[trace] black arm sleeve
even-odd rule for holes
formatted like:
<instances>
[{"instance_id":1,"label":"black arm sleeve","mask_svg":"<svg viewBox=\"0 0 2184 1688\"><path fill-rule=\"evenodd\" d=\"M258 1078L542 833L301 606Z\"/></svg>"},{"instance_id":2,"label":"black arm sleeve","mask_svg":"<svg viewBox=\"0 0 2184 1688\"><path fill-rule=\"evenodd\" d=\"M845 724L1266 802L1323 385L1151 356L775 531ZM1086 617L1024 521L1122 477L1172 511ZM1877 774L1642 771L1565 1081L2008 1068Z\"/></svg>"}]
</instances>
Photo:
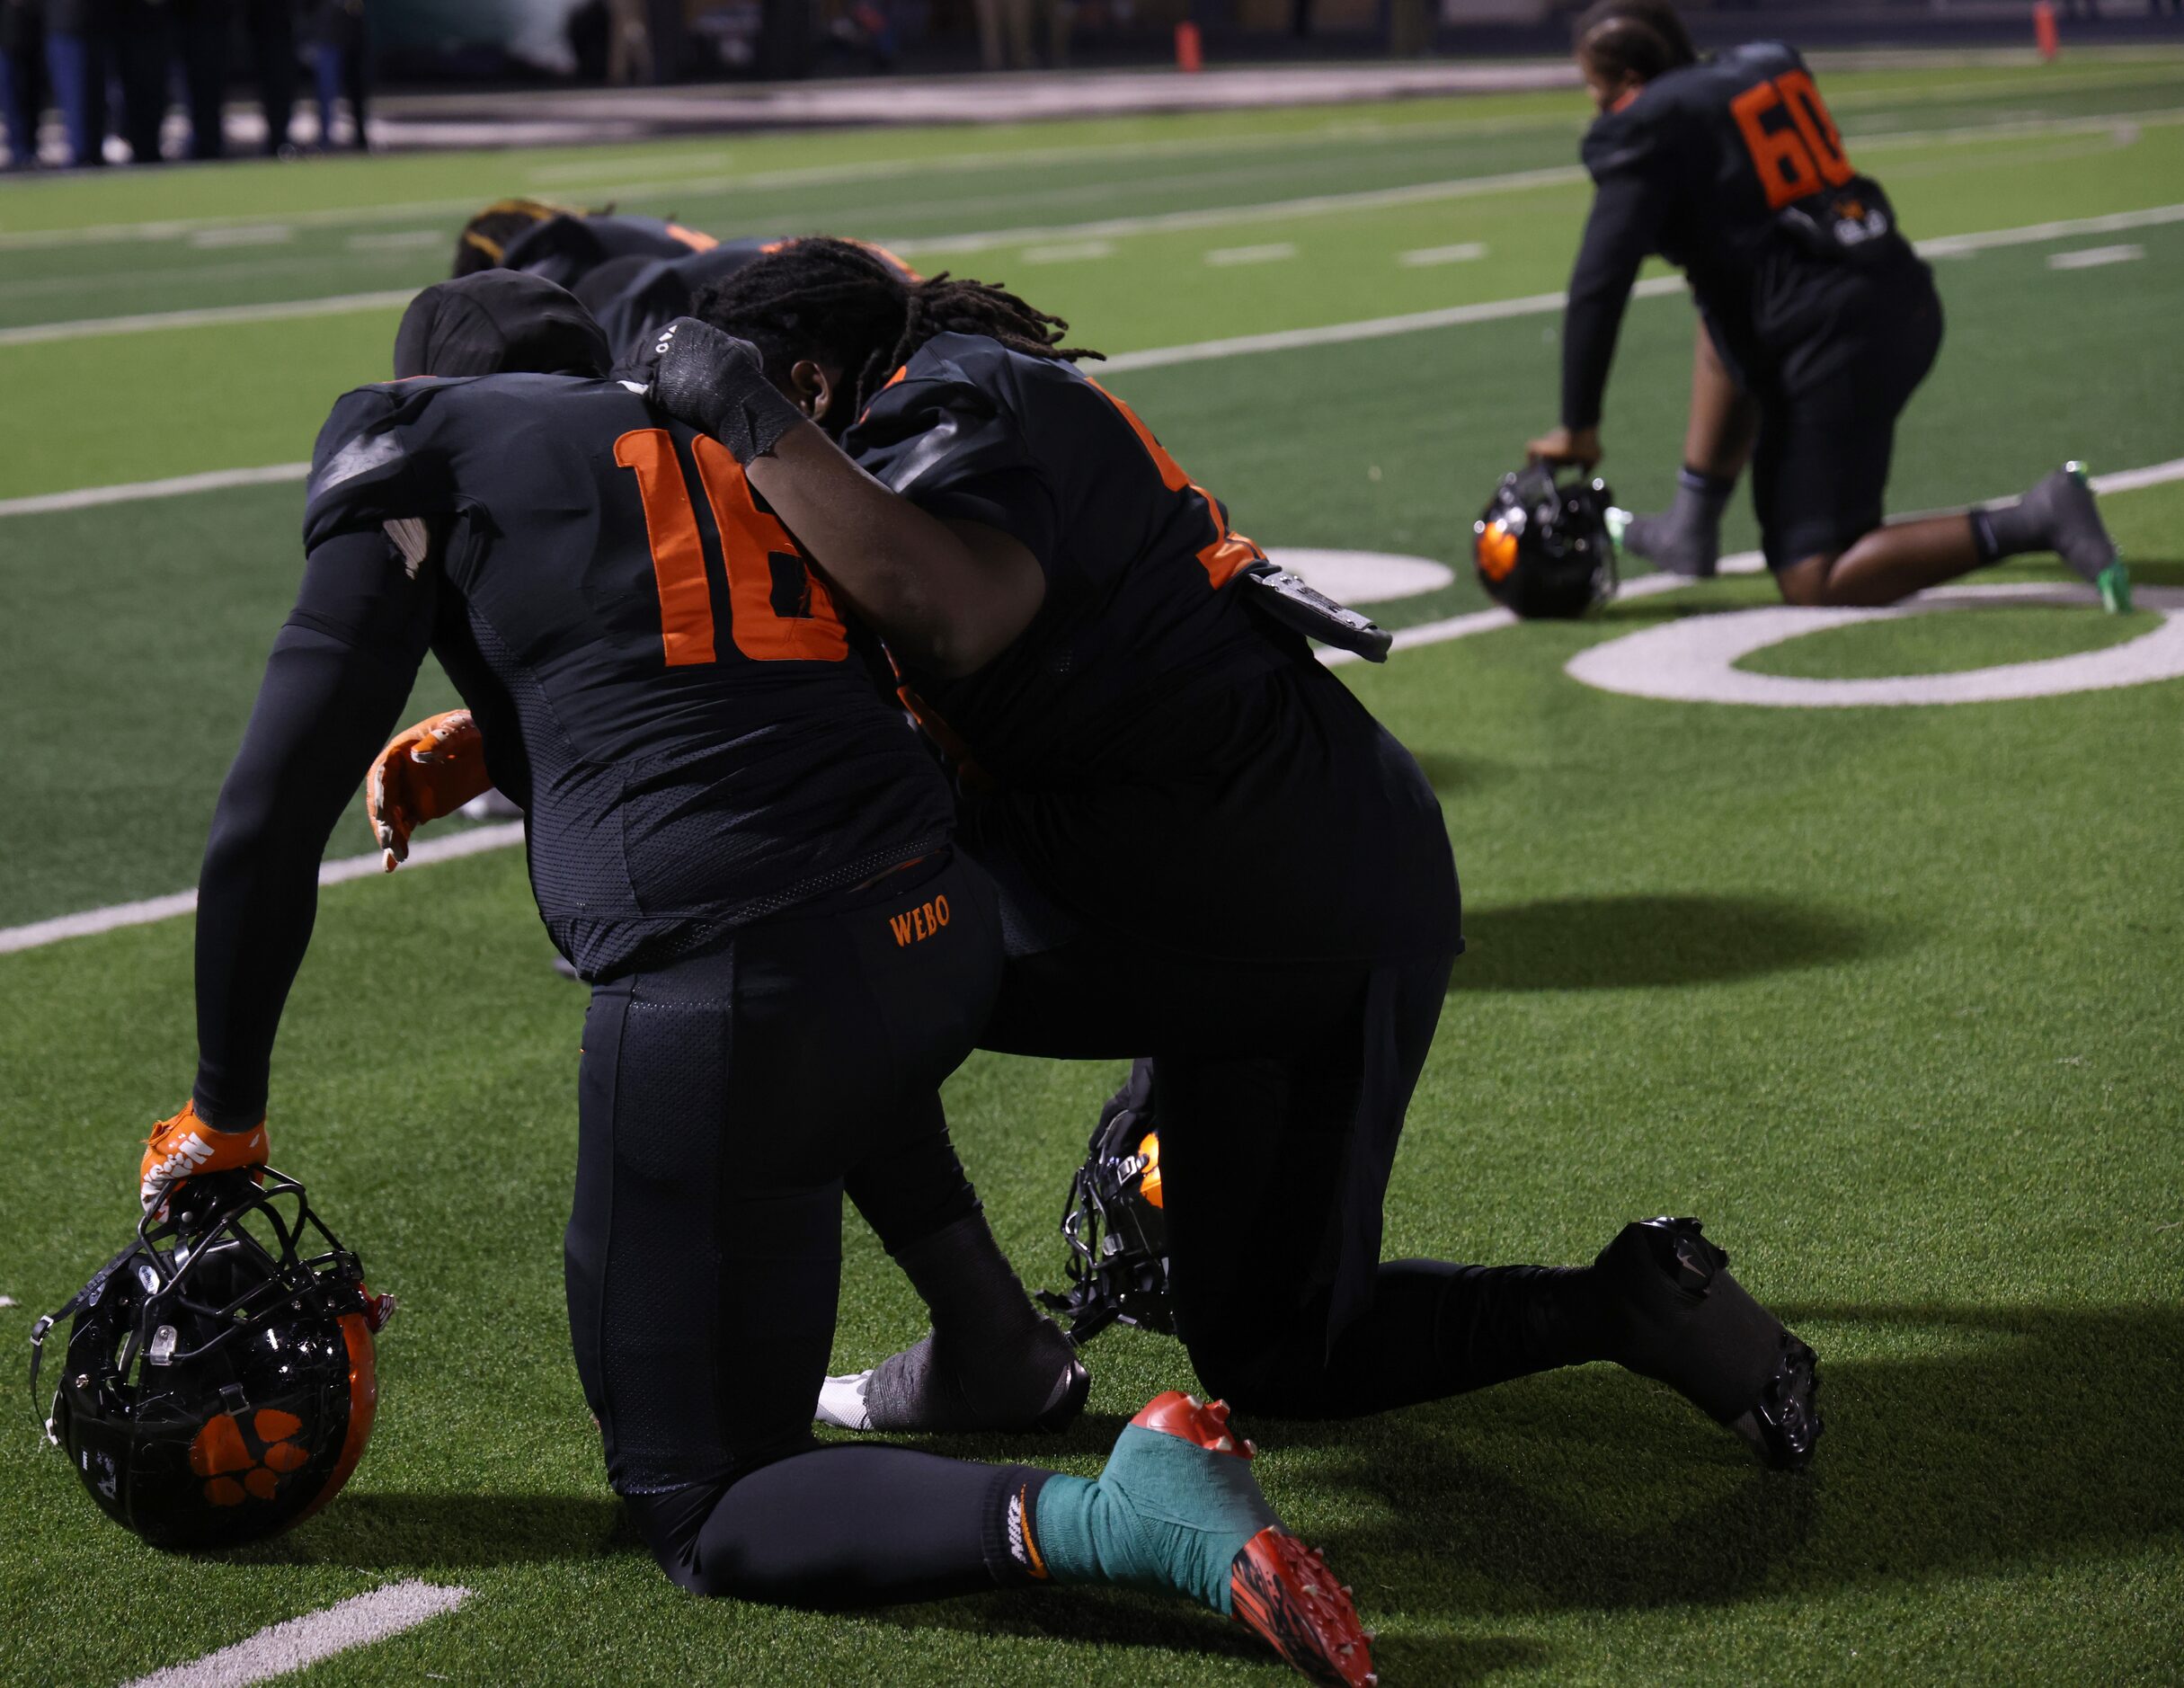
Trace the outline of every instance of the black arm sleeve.
<instances>
[{"instance_id":1,"label":"black arm sleeve","mask_svg":"<svg viewBox=\"0 0 2184 1688\"><path fill-rule=\"evenodd\" d=\"M377 750L390 737L430 641L435 573L429 565L413 580L384 535L369 530L326 539L311 551L297 604L276 640L241 748L220 793L200 881L195 955L200 1062L194 1095L197 1114L217 1126L245 1127L264 1115L271 1048L283 1005L309 940L315 918L318 866L333 829Z\"/></svg>"},{"instance_id":2,"label":"black arm sleeve","mask_svg":"<svg viewBox=\"0 0 2184 1688\"><path fill-rule=\"evenodd\" d=\"M1596 194L1569 287L1564 325L1561 420L1566 427L1577 430L1596 426L1624 311L1640 264L1654 244L1661 212L1660 196L1642 174L1620 173L1602 181Z\"/></svg>"}]
</instances>

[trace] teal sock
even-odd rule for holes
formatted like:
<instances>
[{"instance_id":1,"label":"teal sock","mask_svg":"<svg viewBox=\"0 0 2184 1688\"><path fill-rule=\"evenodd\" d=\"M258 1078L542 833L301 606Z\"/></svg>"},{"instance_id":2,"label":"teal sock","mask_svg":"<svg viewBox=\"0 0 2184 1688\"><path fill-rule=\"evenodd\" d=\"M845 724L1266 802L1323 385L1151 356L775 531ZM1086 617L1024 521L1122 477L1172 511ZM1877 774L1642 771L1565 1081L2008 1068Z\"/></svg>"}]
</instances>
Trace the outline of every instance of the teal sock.
<instances>
[{"instance_id":1,"label":"teal sock","mask_svg":"<svg viewBox=\"0 0 2184 1688\"><path fill-rule=\"evenodd\" d=\"M1052 1579L1058 1583L1106 1583L1184 1595L1225 1615L1230 1614L1230 1568L1237 1553L1262 1529L1280 1522L1260 1492L1247 1460L1203 1449L1182 1438L1133 1425L1125 1427L1099 1479L1053 1476L1037 1491L1033 1521L1034 1541Z\"/></svg>"}]
</instances>

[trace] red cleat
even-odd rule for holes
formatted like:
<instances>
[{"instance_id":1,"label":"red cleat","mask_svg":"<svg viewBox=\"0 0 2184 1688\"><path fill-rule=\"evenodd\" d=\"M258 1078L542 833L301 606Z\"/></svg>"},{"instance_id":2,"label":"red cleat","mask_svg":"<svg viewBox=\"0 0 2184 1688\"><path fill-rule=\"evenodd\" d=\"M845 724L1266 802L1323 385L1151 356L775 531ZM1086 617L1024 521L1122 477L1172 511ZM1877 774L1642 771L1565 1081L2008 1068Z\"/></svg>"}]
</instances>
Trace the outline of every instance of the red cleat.
<instances>
[{"instance_id":1,"label":"red cleat","mask_svg":"<svg viewBox=\"0 0 2184 1688\"><path fill-rule=\"evenodd\" d=\"M1270 1527L1256 1535L1236 1557L1230 1577L1234 1616L1263 1638L1306 1677L1326 1688L1373 1688L1379 1680L1372 1663L1369 1637L1360 1621L1348 1588L1338 1582L1319 1553L1283 1529Z\"/></svg>"},{"instance_id":2,"label":"red cleat","mask_svg":"<svg viewBox=\"0 0 2184 1688\"><path fill-rule=\"evenodd\" d=\"M1349 1591L1328 1569L1323 1556L1282 1527L1271 1524L1251 1538L1237 1555L1230 1571L1231 1610L1236 1619L1264 1639L1294 1667L1322 1688L1373 1688L1379 1680L1372 1664L1369 1636L1361 1622ZM1183 1439L1209 1451L1249 1461L1256 1450L1230 1429L1227 1402L1199 1403L1194 1398L1172 1390L1155 1398L1131 1421L1139 1426Z\"/></svg>"}]
</instances>

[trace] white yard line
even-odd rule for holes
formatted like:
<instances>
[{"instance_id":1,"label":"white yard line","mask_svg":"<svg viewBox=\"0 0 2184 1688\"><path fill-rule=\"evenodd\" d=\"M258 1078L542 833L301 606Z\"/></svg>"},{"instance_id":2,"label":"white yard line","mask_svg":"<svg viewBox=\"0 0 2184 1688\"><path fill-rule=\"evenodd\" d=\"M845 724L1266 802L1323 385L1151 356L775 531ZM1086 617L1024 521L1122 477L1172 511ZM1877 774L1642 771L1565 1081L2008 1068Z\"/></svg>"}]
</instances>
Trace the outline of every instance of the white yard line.
<instances>
[{"instance_id":1,"label":"white yard line","mask_svg":"<svg viewBox=\"0 0 2184 1688\"><path fill-rule=\"evenodd\" d=\"M1989 231L1930 238L1916 242L1918 251L1924 256L1949 256L2091 235L2115 233L2184 222L2184 204L2171 205L2082 218L2060 220Z\"/></svg>"},{"instance_id":2,"label":"white yard line","mask_svg":"<svg viewBox=\"0 0 2184 1688\"><path fill-rule=\"evenodd\" d=\"M2048 269L2064 271L2102 267L2142 260L2145 255L2144 246L2134 244L2123 244L2049 254L2046 262Z\"/></svg>"},{"instance_id":3,"label":"white yard line","mask_svg":"<svg viewBox=\"0 0 2184 1688\"><path fill-rule=\"evenodd\" d=\"M193 911L196 895L193 890L138 902L89 911L0 931L0 954L29 949L115 928L159 921ZM520 844L524 836L522 822L509 822L413 844L408 865L418 866ZM1393 635L1393 649L1398 652L1441 644L1514 625L1516 619L1507 609L1494 608L1401 629ZM2184 458L2092 478L2095 492L2109 495L2184 480ZM382 866L377 854L325 863L318 878L322 886L377 875ZM1682 576L1658 572L1625 581L1618 596L1636 599L1677 590L1694 583ZM1754 573L1764 566L1758 553L1741 553L1723 558L1719 567L1724 574ZM1350 653L1329 649L1319 652L1320 661L1334 667L1358 660Z\"/></svg>"},{"instance_id":4,"label":"white yard line","mask_svg":"<svg viewBox=\"0 0 2184 1688\"><path fill-rule=\"evenodd\" d=\"M1288 351L1377 339L1441 328L1560 312L1567 296L1560 291L1309 328L1230 338L1116 354L1097 367L1103 375L1265 352ZM1633 298L1649 298L1683 292L1686 285L1680 277L1656 277L1636 284Z\"/></svg>"},{"instance_id":5,"label":"white yard line","mask_svg":"<svg viewBox=\"0 0 2184 1688\"><path fill-rule=\"evenodd\" d=\"M406 306L418 289L404 289L377 292L325 297L320 298L209 307L23 325L0 329L0 347L40 343L103 335L256 323L393 309Z\"/></svg>"},{"instance_id":6,"label":"white yard line","mask_svg":"<svg viewBox=\"0 0 2184 1688\"><path fill-rule=\"evenodd\" d=\"M470 1589L407 1579L347 1599L324 1610L270 1626L241 1642L187 1663L164 1668L133 1680L124 1688L239 1688L300 1670L321 1660L410 1630L460 1606L471 1595Z\"/></svg>"},{"instance_id":7,"label":"white yard line","mask_svg":"<svg viewBox=\"0 0 2184 1688\"><path fill-rule=\"evenodd\" d=\"M197 893L191 890L133 902L95 909L15 928L0 928L0 954L13 953L119 928L157 922L194 911ZM483 827L413 844L407 861L409 866L425 866L520 845L524 837L523 822L512 822ZM318 884L324 887L382 875L382 855L375 853L325 862L319 870Z\"/></svg>"},{"instance_id":8,"label":"white yard line","mask_svg":"<svg viewBox=\"0 0 2184 1688\"><path fill-rule=\"evenodd\" d=\"M1454 244L1408 251L1398 254L1398 264L1407 268L1429 267L1475 261L1486 257L1488 248L1484 243L1465 242Z\"/></svg>"},{"instance_id":9,"label":"white yard line","mask_svg":"<svg viewBox=\"0 0 2184 1688\"><path fill-rule=\"evenodd\" d=\"M1298 248L1293 243L1281 242L1236 247L1208 250L1203 255L1204 263L1215 267L1230 267L1285 261L1298 256Z\"/></svg>"},{"instance_id":10,"label":"white yard line","mask_svg":"<svg viewBox=\"0 0 2184 1688\"><path fill-rule=\"evenodd\" d=\"M1113 242L1105 240L1090 240L1026 248L1017 254L1019 261L1030 264L1045 264L1095 261L1113 255L1116 249Z\"/></svg>"},{"instance_id":11,"label":"white yard line","mask_svg":"<svg viewBox=\"0 0 2184 1688\"><path fill-rule=\"evenodd\" d=\"M118 503L262 484L299 482L306 478L310 466L306 462L258 467L214 471L139 483L114 484L0 501L0 517L50 513Z\"/></svg>"},{"instance_id":12,"label":"white yard line","mask_svg":"<svg viewBox=\"0 0 2184 1688\"><path fill-rule=\"evenodd\" d=\"M1114 218L1077 224L1015 227L945 235L886 237L880 243L904 255L975 253L1027 244L1049 244L1065 240L1190 231L1333 213L1362 212L1457 200L1534 188L1579 184L1588 179L1582 166L1571 165L1346 192L1315 194L1283 200Z\"/></svg>"}]
</instances>

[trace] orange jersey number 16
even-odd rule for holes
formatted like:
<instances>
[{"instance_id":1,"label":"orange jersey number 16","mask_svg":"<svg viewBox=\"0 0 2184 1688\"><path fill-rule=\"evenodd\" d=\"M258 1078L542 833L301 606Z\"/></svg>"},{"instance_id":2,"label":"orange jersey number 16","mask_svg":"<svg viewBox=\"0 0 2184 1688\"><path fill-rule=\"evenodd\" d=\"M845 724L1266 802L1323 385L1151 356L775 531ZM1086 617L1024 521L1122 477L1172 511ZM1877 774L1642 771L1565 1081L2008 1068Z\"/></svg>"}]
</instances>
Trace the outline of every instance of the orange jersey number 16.
<instances>
[{"instance_id":1,"label":"orange jersey number 16","mask_svg":"<svg viewBox=\"0 0 2184 1688\"><path fill-rule=\"evenodd\" d=\"M848 654L847 632L824 582L812 573L789 533L773 516L759 509L742 469L718 442L700 435L692 449L697 473L720 537L730 598L731 632L737 652L749 660L844 661ZM614 461L635 473L661 607L663 659L670 668L716 662L712 597L702 536L671 434L663 428L632 430L615 440Z\"/></svg>"}]
</instances>

